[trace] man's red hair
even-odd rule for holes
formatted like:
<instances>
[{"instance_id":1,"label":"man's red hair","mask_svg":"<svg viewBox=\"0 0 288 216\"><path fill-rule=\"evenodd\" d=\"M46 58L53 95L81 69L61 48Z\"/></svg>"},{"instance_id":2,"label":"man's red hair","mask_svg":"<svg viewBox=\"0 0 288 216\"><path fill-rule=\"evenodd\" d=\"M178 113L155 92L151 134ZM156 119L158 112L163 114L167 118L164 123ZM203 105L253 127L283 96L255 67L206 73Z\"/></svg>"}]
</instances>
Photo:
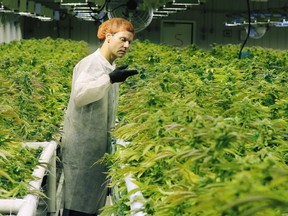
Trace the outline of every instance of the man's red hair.
<instances>
[{"instance_id":1,"label":"man's red hair","mask_svg":"<svg viewBox=\"0 0 288 216\"><path fill-rule=\"evenodd\" d=\"M104 40L106 38L106 34L109 33L113 34L121 31L127 31L132 33L135 34L135 30L132 24L132 23L125 19L121 18L112 18L104 22L99 26L97 35L100 40Z\"/></svg>"}]
</instances>

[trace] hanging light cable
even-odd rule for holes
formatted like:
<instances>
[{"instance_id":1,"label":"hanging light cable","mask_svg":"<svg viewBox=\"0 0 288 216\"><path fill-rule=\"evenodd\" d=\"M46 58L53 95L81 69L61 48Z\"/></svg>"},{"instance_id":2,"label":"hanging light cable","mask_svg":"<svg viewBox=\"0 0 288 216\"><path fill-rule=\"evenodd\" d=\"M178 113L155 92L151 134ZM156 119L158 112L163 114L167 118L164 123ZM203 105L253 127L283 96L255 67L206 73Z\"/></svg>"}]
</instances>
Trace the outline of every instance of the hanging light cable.
<instances>
[{"instance_id":1,"label":"hanging light cable","mask_svg":"<svg viewBox=\"0 0 288 216\"><path fill-rule=\"evenodd\" d=\"M248 16L248 26L247 35L243 43L239 52L239 59L243 58L242 57L242 51L248 40L250 34L251 28L251 14L250 3L249 1L251 0L247 0L247 4Z\"/></svg>"}]
</instances>

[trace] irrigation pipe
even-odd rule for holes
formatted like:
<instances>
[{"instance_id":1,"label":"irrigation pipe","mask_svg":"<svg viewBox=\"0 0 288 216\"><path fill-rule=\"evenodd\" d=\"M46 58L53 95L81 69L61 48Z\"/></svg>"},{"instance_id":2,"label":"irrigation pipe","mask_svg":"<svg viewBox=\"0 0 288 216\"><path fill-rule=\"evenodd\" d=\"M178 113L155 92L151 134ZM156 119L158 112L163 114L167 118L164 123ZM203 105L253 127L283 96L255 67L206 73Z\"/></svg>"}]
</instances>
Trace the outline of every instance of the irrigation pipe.
<instances>
[{"instance_id":1,"label":"irrigation pipe","mask_svg":"<svg viewBox=\"0 0 288 216\"><path fill-rule=\"evenodd\" d=\"M144 204L145 200L143 196L141 191L140 190L133 193L129 196L130 204L130 212L131 216L143 216L147 215L146 213L142 211L144 208ZM138 188L139 188L133 181L135 180L132 175L133 174L129 174L124 178L126 185L127 190L128 194L129 192ZM126 142L122 140L117 140L117 142L116 143L125 147L127 147L127 145L131 142Z\"/></svg>"},{"instance_id":2,"label":"irrigation pipe","mask_svg":"<svg viewBox=\"0 0 288 216\"><path fill-rule=\"evenodd\" d=\"M1 199L0 202L0 212L3 213L7 213L5 214L9 213L10 214L18 212L21 206L23 205L24 201L23 199Z\"/></svg>"},{"instance_id":3,"label":"irrigation pipe","mask_svg":"<svg viewBox=\"0 0 288 216\"><path fill-rule=\"evenodd\" d=\"M147 214L142 211L142 210L144 207L144 198L141 192L142 191L137 191L129 196L130 203L130 210L131 216L144 216ZM139 188L136 184L133 183L134 178L133 178L131 174L130 174L123 180L125 180L126 186L128 193L133 190Z\"/></svg>"},{"instance_id":4,"label":"irrigation pipe","mask_svg":"<svg viewBox=\"0 0 288 216\"><path fill-rule=\"evenodd\" d=\"M48 183L49 209L47 209L51 212L55 212L56 208L56 151L57 146L56 142L53 141L49 142L38 142L24 143L23 145L28 147L35 148L43 147L43 150L39 159L40 165L33 171L32 175L37 178L29 183L29 189L36 190L40 190L43 179L47 170L49 170ZM33 216L36 214L38 202L39 202L39 198L37 195L29 194L22 199L0 199L0 212L8 214L17 213L17 216Z\"/></svg>"}]
</instances>

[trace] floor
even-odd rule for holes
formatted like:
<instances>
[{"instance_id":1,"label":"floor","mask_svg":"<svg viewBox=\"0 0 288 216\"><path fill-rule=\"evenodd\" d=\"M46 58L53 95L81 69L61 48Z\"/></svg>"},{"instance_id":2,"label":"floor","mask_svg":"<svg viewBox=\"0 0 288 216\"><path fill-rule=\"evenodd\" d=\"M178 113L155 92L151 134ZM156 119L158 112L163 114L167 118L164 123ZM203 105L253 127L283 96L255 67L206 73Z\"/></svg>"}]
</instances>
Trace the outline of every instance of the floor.
<instances>
[{"instance_id":1,"label":"floor","mask_svg":"<svg viewBox=\"0 0 288 216\"><path fill-rule=\"evenodd\" d=\"M61 216L62 214L62 190L63 186L64 178L63 174L60 174L59 180L56 182L58 182L57 186L56 197L56 211L57 212L48 214L48 206L47 199L40 199L39 202L36 214L36 216Z\"/></svg>"},{"instance_id":2,"label":"floor","mask_svg":"<svg viewBox=\"0 0 288 216\"><path fill-rule=\"evenodd\" d=\"M48 214L47 212L48 210L48 206L47 201L48 200L44 199L39 200L38 208L37 209L36 216L62 216L62 210L63 212L62 206L63 208L62 190L63 187L64 177L62 173L58 182L56 196L56 211L57 212ZM110 196L108 196L106 201L106 205L110 205L112 204L112 200Z\"/></svg>"}]
</instances>

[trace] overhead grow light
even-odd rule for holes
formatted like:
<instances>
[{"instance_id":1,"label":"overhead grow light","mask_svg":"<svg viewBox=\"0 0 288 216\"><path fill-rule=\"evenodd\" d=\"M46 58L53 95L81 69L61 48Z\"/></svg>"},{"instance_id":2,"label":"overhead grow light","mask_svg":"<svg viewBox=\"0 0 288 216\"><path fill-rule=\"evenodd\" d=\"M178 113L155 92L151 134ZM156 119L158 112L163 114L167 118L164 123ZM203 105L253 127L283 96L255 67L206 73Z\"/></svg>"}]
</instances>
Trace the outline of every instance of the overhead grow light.
<instances>
[{"instance_id":1,"label":"overhead grow light","mask_svg":"<svg viewBox=\"0 0 288 216\"><path fill-rule=\"evenodd\" d=\"M287 8L288 10L287 6L283 6L285 7L275 8L261 9L251 11L250 13L250 17L245 13L243 12L235 14L227 14L226 16L230 18L230 21L225 22L225 26L247 26L249 23L249 18L252 25L256 24L259 25L259 24L268 26L281 27L288 27L287 21L288 19Z\"/></svg>"},{"instance_id":2,"label":"overhead grow light","mask_svg":"<svg viewBox=\"0 0 288 216\"><path fill-rule=\"evenodd\" d=\"M63 6L83 6L81 5L87 6L88 4L88 0L61 0L60 4Z\"/></svg>"},{"instance_id":3,"label":"overhead grow light","mask_svg":"<svg viewBox=\"0 0 288 216\"><path fill-rule=\"evenodd\" d=\"M2 5L7 8L13 11L18 11L19 9L19 7L18 0L2 0Z\"/></svg>"},{"instance_id":4,"label":"overhead grow light","mask_svg":"<svg viewBox=\"0 0 288 216\"><path fill-rule=\"evenodd\" d=\"M285 20L287 19L284 19L280 22L274 22L274 26L277 27L288 27L288 21Z\"/></svg>"},{"instance_id":5,"label":"overhead grow light","mask_svg":"<svg viewBox=\"0 0 288 216\"><path fill-rule=\"evenodd\" d=\"M171 3L166 3L168 4L164 4L162 8L161 6L161 9L166 10L172 10L179 11L183 11L187 10L188 7L185 5L174 5Z\"/></svg>"},{"instance_id":6,"label":"overhead grow light","mask_svg":"<svg viewBox=\"0 0 288 216\"><path fill-rule=\"evenodd\" d=\"M172 4L175 5L183 5L187 6L200 5L200 0L173 0Z\"/></svg>"}]
</instances>

